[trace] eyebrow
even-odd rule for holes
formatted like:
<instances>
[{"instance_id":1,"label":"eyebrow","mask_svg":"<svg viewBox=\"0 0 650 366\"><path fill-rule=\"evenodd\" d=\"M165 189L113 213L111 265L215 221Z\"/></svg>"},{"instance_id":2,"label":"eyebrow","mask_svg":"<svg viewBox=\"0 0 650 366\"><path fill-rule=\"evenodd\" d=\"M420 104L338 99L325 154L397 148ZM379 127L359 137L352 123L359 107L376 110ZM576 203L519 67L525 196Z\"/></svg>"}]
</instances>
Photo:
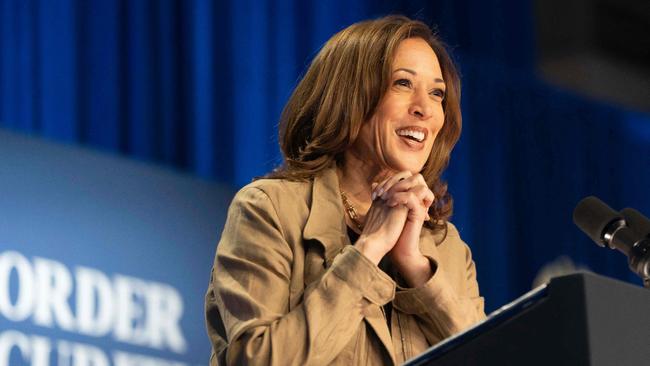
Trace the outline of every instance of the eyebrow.
<instances>
[{"instance_id":1,"label":"eyebrow","mask_svg":"<svg viewBox=\"0 0 650 366\"><path fill-rule=\"evenodd\" d=\"M395 70L394 69L393 73L400 71L404 71L413 75L416 76L417 74L414 70L406 68L399 68ZM443 79L437 78L436 79L435 77L434 82L439 83L445 83Z\"/></svg>"}]
</instances>

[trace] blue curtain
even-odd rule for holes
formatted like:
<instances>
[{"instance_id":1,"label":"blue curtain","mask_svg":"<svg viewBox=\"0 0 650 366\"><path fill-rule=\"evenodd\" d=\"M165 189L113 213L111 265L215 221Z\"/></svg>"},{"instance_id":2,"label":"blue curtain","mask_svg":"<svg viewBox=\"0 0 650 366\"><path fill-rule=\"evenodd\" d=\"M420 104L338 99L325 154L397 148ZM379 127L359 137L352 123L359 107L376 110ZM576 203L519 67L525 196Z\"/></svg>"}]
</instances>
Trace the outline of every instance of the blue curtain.
<instances>
[{"instance_id":1,"label":"blue curtain","mask_svg":"<svg viewBox=\"0 0 650 366\"><path fill-rule=\"evenodd\" d=\"M281 162L277 144L277 122L281 110L297 80L319 48L333 33L356 21L397 12L434 24L452 49L463 75L464 132L446 175L456 202L454 221L474 251L480 283L489 311L526 291L541 265L564 254L600 273L631 281L638 281L628 271L624 256L595 247L571 224L571 212L578 199L594 193L616 208L633 206L650 215L650 115L588 99L548 85L536 78L533 2L529 1L328 1L271 0L211 1L146 1L0 0L0 126L69 143L81 144L139 159L173 166L216 181L242 186Z\"/></svg>"}]
</instances>

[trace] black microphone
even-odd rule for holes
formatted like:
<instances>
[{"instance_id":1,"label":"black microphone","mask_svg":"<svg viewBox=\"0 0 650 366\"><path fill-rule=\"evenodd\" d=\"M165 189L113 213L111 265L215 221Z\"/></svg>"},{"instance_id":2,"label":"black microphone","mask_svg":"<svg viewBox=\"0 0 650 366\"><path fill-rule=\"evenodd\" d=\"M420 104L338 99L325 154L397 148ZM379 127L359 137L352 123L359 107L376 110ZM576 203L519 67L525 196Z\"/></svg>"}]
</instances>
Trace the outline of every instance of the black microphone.
<instances>
[{"instance_id":1,"label":"black microphone","mask_svg":"<svg viewBox=\"0 0 650 366\"><path fill-rule=\"evenodd\" d=\"M589 196L580 201L573 212L573 220L576 225L600 246L606 246L612 249L616 249L624 253L628 258L630 269L642 278L646 287L650 287L650 237L649 232L644 232L649 228L645 225L648 219L634 209L626 209L621 213L616 212L599 199L593 196ZM630 219L629 223L626 219Z\"/></svg>"}]
</instances>

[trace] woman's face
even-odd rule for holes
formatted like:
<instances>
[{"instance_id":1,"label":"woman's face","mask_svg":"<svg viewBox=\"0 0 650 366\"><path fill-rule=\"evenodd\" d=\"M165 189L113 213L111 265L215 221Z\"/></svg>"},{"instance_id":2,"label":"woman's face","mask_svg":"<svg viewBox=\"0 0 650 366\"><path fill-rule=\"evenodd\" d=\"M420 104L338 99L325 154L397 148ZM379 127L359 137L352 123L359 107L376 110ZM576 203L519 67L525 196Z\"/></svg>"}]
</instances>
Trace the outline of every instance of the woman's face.
<instances>
[{"instance_id":1,"label":"woman's face","mask_svg":"<svg viewBox=\"0 0 650 366\"><path fill-rule=\"evenodd\" d=\"M389 88L379 103L372 117L363 124L358 138L352 147L354 153L368 163L378 164L382 168L387 168L394 171L409 171L415 174L421 171L429 156L435 139L444 122L444 114L442 104L445 88L441 69L436 55L427 42L420 38L410 38L402 41L397 48L392 65Z\"/></svg>"}]
</instances>

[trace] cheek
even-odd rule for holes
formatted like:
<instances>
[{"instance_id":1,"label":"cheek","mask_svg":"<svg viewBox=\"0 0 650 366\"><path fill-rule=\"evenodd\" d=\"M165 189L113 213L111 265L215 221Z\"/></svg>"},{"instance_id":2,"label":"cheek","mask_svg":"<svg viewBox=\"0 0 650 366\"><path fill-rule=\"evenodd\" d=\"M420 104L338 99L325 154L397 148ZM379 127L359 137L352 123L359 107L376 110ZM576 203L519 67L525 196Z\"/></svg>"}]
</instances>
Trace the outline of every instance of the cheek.
<instances>
[{"instance_id":1,"label":"cheek","mask_svg":"<svg viewBox=\"0 0 650 366\"><path fill-rule=\"evenodd\" d=\"M445 121L445 116L443 111L441 107L440 110L435 113L433 120L433 124L432 129L436 136L437 138L437 136L444 125Z\"/></svg>"},{"instance_id":2,"label":"cheek","mask_svg":"<svg viewBox=\"0 0 650 366\"><path fill-rule=\"evenodd\" d=\"M443 127L442 126L444 122L445 116L445 112L442 104L439 104L436 109L435 112L435 119L439 129Z\"/></svg>"},{"instance_id":3,"label":"cheek","mask_svg":"<svg viewBox=\"0 0 650 366\"><path fill-rule=\"evenodd\" d=\"M433 146L436 142L440 135L441 130L444 125L444 114L441 112L439 116L435 118L434 123L432 127L432 133L434 133L434 138L429 140L428 144L427 149L429 153L430 154L433 148Z\"/></svg>"}]
</instances>

